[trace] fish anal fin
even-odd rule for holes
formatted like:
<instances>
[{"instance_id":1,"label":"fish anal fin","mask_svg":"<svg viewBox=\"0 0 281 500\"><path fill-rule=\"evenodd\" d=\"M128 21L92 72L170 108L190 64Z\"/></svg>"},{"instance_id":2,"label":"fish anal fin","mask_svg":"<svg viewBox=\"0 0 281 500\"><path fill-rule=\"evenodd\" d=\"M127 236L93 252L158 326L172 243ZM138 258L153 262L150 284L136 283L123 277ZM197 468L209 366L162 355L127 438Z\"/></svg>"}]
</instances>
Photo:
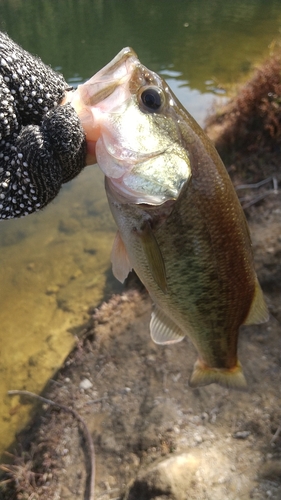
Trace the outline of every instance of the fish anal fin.
<instances>
[{"instance_id":1,"label":"fish anal fin","mask_svg":"<svg viewBox=\"0 0 281 500\"><path fill-rule=\"evenodd\" d=\"M112 268L113 273L116 278L122 283L124 282L129 273L132 269L126 249L123 241L120 235L119 231L117 231L113 245L111 254Z\"/></svg>"},{"instance_id":2,"label":"fish anal fin","mask_svg":"<svg viewBox=\"0 0 281 500\"><path fill-rule=\"evenodd\" d=\"M150 332L152 340L157 344L171 344L176 343L181 341L185 336L179 327L156 305L151 315L150 328Z\"/></svg>"},{"instance_id":3,"label":"fish anal fin","mask_svg":"<svg viewBox=\"0 0 281 500\"><path fill-rule=\"evenodd\" d=\"M149 268L154 279L157 284L161 290L165 293L167 292L167 287L165 265L163 257L160 248L156 239L149 223L147 222L141 230L136 231L140 239L142 247L148 263Z\"/></svg>"},{"instance_id":4,"label":"fish anal fin","mask_svg":"<svg viewBox=\"0 0 281 500\"><path fill-rule=\"evenodd\" d=\"M190 387L194 388L211 384L216 383L224 387L231 389L246 390L247 388L247 383L243 373L242 368L239 362L233 368L229 369L218 368L210 367L201 360L199 358L196 362L191 376L189 382Z\"/></svg>"},{"instance_id":5,"label":"fish anal fin","mask_svg":"<svg viewBox=\"0 0 281 500\"><path fill-rule=\"evenodd\" d=\"M257 279L256 280L255 287L255 291L253 300L247 317L243 324L245 325L258 324L268 321L269 317L268 309L264 299L262 290Z\"/></svg>"}]
</instances>

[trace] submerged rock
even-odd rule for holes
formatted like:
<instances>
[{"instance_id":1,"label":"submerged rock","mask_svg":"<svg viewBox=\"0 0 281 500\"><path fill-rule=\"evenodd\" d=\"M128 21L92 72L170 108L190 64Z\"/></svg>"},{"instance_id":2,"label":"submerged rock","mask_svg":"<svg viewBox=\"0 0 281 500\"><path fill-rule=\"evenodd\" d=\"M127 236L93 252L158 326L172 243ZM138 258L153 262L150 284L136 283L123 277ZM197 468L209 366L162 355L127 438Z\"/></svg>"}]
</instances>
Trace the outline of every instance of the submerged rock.
<instances>
[{"instance_id":1,"label":"submerged rock","mask_svg":"<svg viewBox=\"0 0 281 500\"><path fill-rule=\"evenodd\" d=\"M129 488L123 500L151 500L149 499L159 500L163 498L167 499L167 497L172 500L186 500L188 491L196 480L195 474L200 464L200 458L193 453L184 453L179 455L169 458L160 462L144 473L136 478Z\"/></svg>"}]
</instances>

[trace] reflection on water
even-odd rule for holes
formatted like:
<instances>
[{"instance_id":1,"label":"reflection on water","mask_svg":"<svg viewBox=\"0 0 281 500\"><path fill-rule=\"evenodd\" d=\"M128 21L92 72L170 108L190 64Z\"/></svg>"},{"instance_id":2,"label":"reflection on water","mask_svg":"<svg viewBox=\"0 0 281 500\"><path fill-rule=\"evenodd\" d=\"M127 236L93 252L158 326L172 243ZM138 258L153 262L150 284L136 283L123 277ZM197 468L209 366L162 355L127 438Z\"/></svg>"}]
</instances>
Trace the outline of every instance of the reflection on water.
<instances>
[{"instance_id":1,"label":"reflection on water","mask_svg":"<svg viewBox=\"0 0 281 500\"><path fill-rule=\"evenodd\" d=\"M2 0L0 4L0 28L31 52L40 55L44 61L63 73L70 84L75 86L86 79L103 66L123 47L129 45L135 49L143 63L163 75L177 96L201 124L215 96L218 100L224 94L222 87L241 78L250 69L251 64L267 53L268 44L278 36L281 20L280 0L215 0L209 3L202 0L178 0L176 9L174 3L166 0L119 0L115 2L83 0L70 0L35 2L31 0ZM88 307L97 305L104 298L104 290L115 286L110 271L110 251L115 231L115 227L108 209L103 187L103 178L97 167L89 167L76 179L64 187L58 199L42 212L19 220L1 222L0 231L0 331L1 373L0 400L4 403L0 409L0 451L10 443L16 430L26 422L29 408L21 406L17 398L9 399L6 393L10 389L42 390L47 380L62 363L75 341L74 334L85 319Z\"/></svg>"}]
</instances>

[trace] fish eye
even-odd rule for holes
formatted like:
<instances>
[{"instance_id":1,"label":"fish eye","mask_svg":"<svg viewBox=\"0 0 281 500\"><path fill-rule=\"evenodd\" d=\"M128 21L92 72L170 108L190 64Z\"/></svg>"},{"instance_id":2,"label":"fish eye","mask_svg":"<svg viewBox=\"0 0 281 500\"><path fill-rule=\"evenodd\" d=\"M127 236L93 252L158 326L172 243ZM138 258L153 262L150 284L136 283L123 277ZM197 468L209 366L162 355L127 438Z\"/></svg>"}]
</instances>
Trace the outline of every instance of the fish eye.
<instances>
[{"instance_id":1,"label":"fish eye","mask_svg":"<svg viewBox=\"0 0 281 500\"><path fill-rule=\"evenodd\" d=\"M164 97L163 93L160 88L154 87L146 87L141 93L139 97L139 100L147 111L151 112L155 112L159 111L162 106L164 102Z\"/></svg>"}]
</instances>

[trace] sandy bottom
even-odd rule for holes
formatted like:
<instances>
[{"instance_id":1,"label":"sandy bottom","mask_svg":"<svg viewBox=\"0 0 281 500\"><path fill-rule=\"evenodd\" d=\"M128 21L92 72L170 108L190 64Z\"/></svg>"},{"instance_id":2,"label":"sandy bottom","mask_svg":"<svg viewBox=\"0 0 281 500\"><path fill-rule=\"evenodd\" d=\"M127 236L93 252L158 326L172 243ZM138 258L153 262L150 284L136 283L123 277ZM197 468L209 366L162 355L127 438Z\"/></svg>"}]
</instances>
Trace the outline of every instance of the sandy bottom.
<instances>
[{"instance_id":1,"label":"sandy bottom","mask_svg":"<svg viewBox=\"0 0 281 500\"><path fill-rule=\"evenodd\" d=\"M74 346L76 336L82 328L81 323L88 320L88 308L100 304L109 291L119 286L111 274L110 251L116 230L109 210L105 193L103 176L96 165L87 169L74 181L66 185L55 202L42 212L23 219L1 222L0 245L0 368L1 375L0 394L0 453L11 444L15 437L15 433L27 423L32 405L16 405L7 395L7 390L24 389L40 393L48 381L63 363L65 359Z\"/></svg>"}]
</instances>

